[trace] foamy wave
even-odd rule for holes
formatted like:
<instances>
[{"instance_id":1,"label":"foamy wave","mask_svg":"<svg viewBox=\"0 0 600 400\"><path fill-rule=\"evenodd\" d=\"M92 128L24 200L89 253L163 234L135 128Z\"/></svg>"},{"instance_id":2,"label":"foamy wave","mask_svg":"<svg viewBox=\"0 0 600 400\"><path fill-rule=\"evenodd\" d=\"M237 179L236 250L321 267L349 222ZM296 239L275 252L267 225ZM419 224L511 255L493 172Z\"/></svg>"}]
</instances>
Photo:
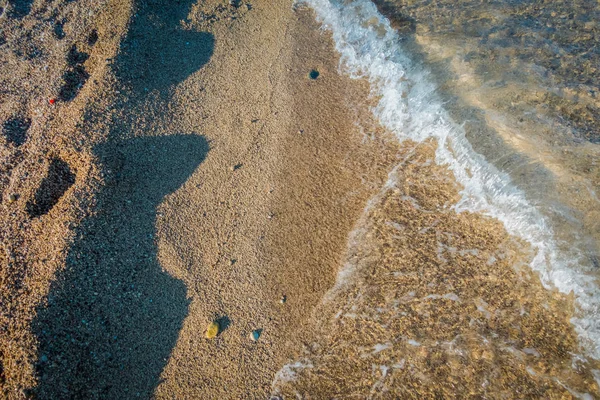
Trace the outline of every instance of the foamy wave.
<instances>
[{"instance_id":1,"label":"foamy wave","mask_svg":"<svg viewBox=\"0 0 600 400\"><path fill-rule=\"evenodd\" d=\"M457 211L480 212L500 220L510 234L526 240L536 252L530 267L541 274L542 281L547 288L555 287L563 293L574 292L578 313L572 320L583 347L589 356L600 360L600 300L599 291L592 278L584 273L587 267L580 252L576 248L567 254L558 252L554 236L544 217L526 198L523 192L513 185L509 176L496 168L475 152L466 137L464 129L449 117L425 68L413 62L401 48L402 39L370 0L306 0L301 3L306 4L315 10L319 22L332 33L336 49L341 54L340 69L353 78L364 78L370 82L371 94L379 101L372 111L382 125L394 133L401 140L407 139L419 142L432 138L437 140L436 162L451 168L458 182L464 187L461 193L462 198L455 207ZM346 265L340 272L339 279L345 279L351 274Z\"/></svg>"}]
</instances>

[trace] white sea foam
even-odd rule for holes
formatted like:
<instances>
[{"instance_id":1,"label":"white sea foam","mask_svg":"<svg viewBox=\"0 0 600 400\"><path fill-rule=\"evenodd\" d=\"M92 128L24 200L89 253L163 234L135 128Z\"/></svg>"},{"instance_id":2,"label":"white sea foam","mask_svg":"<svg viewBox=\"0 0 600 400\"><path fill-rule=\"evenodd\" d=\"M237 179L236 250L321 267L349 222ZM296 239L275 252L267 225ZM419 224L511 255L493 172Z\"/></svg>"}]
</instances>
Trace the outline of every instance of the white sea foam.
<instances>
[{"instance_id":1,"label":"white sea foam","mask_svg":"<svg viewBox=\"0 0 600 400\"><path fill-rule=\"evenodd\" d=\"M513 185L509 176L496 168L475 152L466 138L464 129L451 119L436 93L436 89L423 66L413 62L403 50L401 38L392 28L388 20L379 13L374 4L367 0L306 0L302 2L315 10L317 18L324 28L330 30L337 50L341 54L340 70L354 78L363 78L369 81L372 95L379 101L372 111L382 125L394 133L399 139L420 142L432 138L437 140L436 162L451 168L458 182L463 186L461 201L455 207L457 211L480 212L500 220L509 233L527 241L536 253L530 267L539 272L546 287L555 287L564 293L574 292L578 311L572 322L588 355L600 360L600 297L598 288L584 272L583 258L575 248L570 254L558 253L554 236L544 217L526 198L523 192ZM339 280L348 279L353 264L349 263L340 271Z\"/></svg>"},{"instance_id":2,"label":"white sea foam","mask_svg":"<svg viewBox=\"0 0 600 400\"><path fill-rule=\"evenodd\" d=\"M285 382L292 381L296 379L296 373L304 369L309 368L313 368L313 364L309 361L305 360L303 361L298 361L292 364L288 364L283 367L276 375L274 381L277 382Z\"/></svg>"},{"instance_id":3,"label":"white sea foam","mask_svg":"<svg viewBox=\"0 0 600 400\"><path fill-rule=\"evenodd\" d=\"M373 348L372 354L375 354L392 347L392 344L390 343L386 343L382 344L376 344Z\"/></svg>"}]
</instances>

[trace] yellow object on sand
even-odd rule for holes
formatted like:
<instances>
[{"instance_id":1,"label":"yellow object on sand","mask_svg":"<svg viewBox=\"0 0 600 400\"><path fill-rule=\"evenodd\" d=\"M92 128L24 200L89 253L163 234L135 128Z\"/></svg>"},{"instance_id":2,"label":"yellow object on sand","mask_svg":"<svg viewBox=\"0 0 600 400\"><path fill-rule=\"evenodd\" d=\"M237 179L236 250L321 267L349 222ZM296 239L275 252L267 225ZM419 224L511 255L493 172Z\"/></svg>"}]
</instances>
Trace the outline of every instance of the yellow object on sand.
<instances>
[{"instance_id":1,"label":"yellow object on sand","mask_svg":"<svg viewBox=\"0 0 600 400\"><path fill-rule=\"evenodd\" d=\"M216 337L219 332L219 326L217 322L213 322L207 327L206 331L205 336L207 339L212 339Z\"/></svg>"}]
</instances>

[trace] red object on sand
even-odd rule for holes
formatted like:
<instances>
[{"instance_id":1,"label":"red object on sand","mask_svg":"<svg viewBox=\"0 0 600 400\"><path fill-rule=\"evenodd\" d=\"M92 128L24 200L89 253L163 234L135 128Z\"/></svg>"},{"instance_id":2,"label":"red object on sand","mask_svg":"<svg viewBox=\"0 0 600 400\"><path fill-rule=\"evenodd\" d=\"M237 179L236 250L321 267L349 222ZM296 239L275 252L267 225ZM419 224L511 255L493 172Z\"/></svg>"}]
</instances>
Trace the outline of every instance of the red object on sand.
<instances>
[{"instance_id":1,"label":"red object on sand","mask_svg":"<svg viewBox=\"0 0 600 400\"><path fill-rule=\"evenodd\" d=\"M52 104L54 104L56 100L54 98L50 98L52 99L49 99L49 103Z\"/></svg>"}]
</instances>

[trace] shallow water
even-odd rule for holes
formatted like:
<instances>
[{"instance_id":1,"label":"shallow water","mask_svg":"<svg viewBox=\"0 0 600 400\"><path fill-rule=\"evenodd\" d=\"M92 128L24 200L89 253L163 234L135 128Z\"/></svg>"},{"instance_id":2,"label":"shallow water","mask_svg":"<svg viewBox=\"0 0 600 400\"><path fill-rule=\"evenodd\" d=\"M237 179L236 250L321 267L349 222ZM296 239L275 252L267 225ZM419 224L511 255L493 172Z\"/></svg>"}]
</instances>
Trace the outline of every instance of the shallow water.
<instances>
[{"instance_id":1,"label":"shallow water","mask_svg":"<svg viewBox=\"0 0 600 400\"><path fill-rule=\"evenodd\" d=\"M598 363L591 359L574 355L579 351L577 337L569 322L571 310L564 307L564 297L544 289L530 271L531 254L524 243L514 240L504 232L499 222L481 215L467 212L456 213L451 206L459 199L458 189L449 170L432 162L436 145L429 141L419 145L406 142L405 159L391 175L389 183L371 203L351 241L345 265L338 283L315 313L314 330L302 354L279 372L274 381L273 394L288 398L458 398L473 397L506 398L559 398L575 394L600 396L594 376Z\"/></svg>"},{"instance_id":2,"label":"shallow water","mask_svg":"<svg viewBox=\"0 0 600 400\"><path fill-rule=\"evenodd\" d=\"M376 0L378 8L402 34L403 48L426 65L438 87L438 93L455 121L463 125L468 138L474 149L501 170L508 172L514 184L524 190L529 200L549 218L559 239L565 240L569 247L576 241L587 259L584 263L598 265L598 246L600 242L600 204L597 192L600 182L600 132L598 122L600 111L599 69L600 63L600 4L591 1L565 2L508 1L483 3L470 1L436 3Z\"/></svg>"},{"instance_id":3,"label":"shallow water","mask_svg":"<svg viewBox=\"0 0 600 400\"><path fill-rule=\"evenodd\" d=\"M273 393L286 396L406 398L475 396L506 398L574 396L584 398L598 395L600 344L598 273L598 246L600 239L600 202L596 194L600 182L597 81L598 69L598 2L554 2L542 5L531 2L426 2L353 0L344 1L310 0L299 5L313 8L318 19L330 33L341 56L340 71L369 81L375 105L372 110L379 123L404 143L399 155L402 159L377 197L372 199L349 242L347 257L336 284L315 314L314 331L303 353L281 370L273 383Z\"/></svg>"}]
</instances>

